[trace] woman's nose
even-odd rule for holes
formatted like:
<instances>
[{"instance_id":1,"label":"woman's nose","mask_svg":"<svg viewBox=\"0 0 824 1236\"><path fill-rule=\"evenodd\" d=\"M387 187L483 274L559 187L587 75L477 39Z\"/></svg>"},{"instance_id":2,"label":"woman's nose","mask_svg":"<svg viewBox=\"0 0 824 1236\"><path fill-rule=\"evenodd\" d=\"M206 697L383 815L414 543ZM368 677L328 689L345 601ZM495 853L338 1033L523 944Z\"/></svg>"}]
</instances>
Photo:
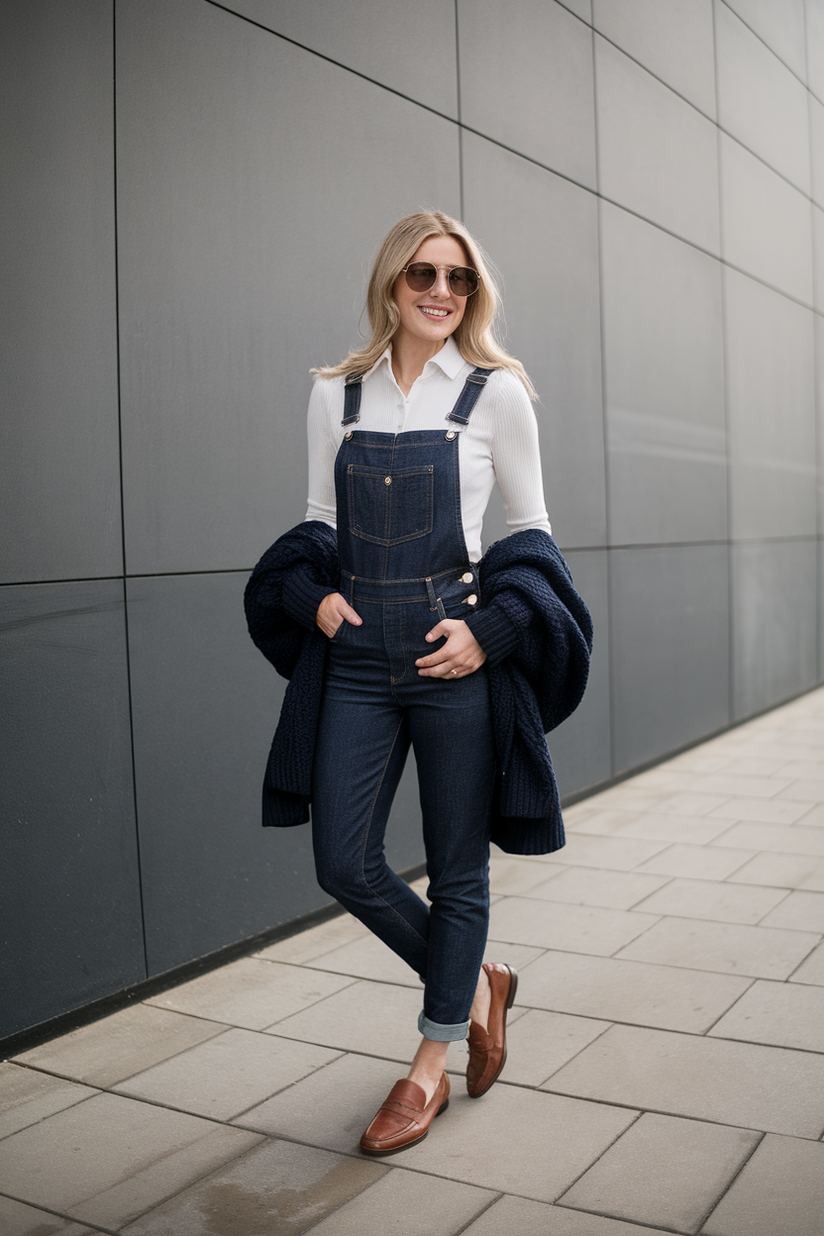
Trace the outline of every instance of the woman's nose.
<instances>
[{"instance_id":1,"label":"woman's nose","mask_svg":"<svg viewBox=\"0 0 824 1236\"><path fill-rule=\"evenodd\" d=\"M448 278L448 271L445 269L438 269L436 280L433 286L430 290L431 294L444 298L448 298L451 294Z\"/></svg>"}]
</instances>

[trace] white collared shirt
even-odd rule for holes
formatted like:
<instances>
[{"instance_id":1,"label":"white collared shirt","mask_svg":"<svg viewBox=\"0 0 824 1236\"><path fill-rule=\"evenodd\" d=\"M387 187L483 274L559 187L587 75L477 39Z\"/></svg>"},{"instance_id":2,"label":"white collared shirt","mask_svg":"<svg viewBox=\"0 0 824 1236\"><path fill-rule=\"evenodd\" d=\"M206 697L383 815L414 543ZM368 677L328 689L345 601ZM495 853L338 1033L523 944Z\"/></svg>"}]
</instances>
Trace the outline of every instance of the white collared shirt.
<instances>
[{"instance_id":1,"label":"white collared shirt","mask_svg":"<svg viewBox=\"0 0 824 1236\"><path fill-rule=\"evenodd\" d=\"M461 505L464 535L470 562L477 563L482 556L482 522L495 479L498 483L504 502L509 532L536 527L551 533L544 496L536 417L525 388L515 375L503 369L492 372L466 426L449 421L449 427L458 431ZM436 356L428 361L406 398L394 378L389 347L363 379L358 429L395 434L408 431L442 429L473 367L464 360L451 336ZM307 520L321 520L336 528L334 463L343 435L344 378L316 379L310 400L308 415L309 473Z\"/></svg>"}]
</instances>

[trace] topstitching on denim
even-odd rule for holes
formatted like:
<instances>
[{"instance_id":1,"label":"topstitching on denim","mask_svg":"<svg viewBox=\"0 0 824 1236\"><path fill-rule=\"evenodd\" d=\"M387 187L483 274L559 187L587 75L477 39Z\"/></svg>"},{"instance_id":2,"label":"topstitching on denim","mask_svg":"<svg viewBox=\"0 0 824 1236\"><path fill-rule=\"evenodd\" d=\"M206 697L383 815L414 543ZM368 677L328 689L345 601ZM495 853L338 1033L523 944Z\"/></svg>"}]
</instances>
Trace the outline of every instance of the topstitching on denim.
<instances>
[{"instance_id":1,"label":"topstitching on denim","mask_svg":"<svg viewBox=\"0 0 824 1236\"><path fill-rule=\"evenodd\" d=\"M427 941L414 929L392 904L382 897L372 886L367 878L365 867L365 857L375 810L389 763L404 722L402 717L398 724L387 754L381 774L378 780L370 809L365 822L363 842L361 853L361 876L364 885L375 899L392 911L406 929L426 946Z\"/></svg>"}]
</instances>

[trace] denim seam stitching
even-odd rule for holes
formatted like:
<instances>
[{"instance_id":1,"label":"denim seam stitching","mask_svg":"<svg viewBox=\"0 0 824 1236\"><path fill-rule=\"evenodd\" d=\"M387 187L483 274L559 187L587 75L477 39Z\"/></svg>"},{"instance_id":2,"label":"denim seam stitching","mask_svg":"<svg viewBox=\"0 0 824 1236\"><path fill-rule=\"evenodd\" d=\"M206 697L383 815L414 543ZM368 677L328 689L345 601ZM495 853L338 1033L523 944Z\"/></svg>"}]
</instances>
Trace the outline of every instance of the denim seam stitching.
<instances>
[{"instance_id":1,"label":"denim seam stitching","mask_svg":"<svg viewBox=\"0 0 824 1236\"><path fill-rule=\"evenodd\" d=\"M371 886L365 873L365 854L373 819L375 807L385 778L387 768L403 724L403 717L399 722L389 749L370 809L364 832L364 839L361 854L361 876L365 887L369 889L370 894L379 901L396 916L404 927L416 938L426 946L427 942L407 921L394 906L385 899Z\"/></svg>"}]
</instances>

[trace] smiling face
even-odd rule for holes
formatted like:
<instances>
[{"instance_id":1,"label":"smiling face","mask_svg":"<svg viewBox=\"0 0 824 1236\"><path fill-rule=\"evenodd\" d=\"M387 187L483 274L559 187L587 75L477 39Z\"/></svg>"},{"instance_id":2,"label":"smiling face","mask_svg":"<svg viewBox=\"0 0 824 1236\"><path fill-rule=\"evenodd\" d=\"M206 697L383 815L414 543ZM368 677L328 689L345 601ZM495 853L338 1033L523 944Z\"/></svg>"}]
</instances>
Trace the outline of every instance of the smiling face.
<instances>
[{"instance_id":1,"label":"smiling face","mask_svg":"<svg viewBox=\"0 0 824 1236\"><path fill-rule=\"evenodd\" d=\"M401 321L394 339L405 334L408 341L425 342L435 346L435 352L457 328L464 315L467 300L451 293L447 279L448 269L469 264L467 255L459 241L450 236L433 236L423 242L409 262L428 262L440 268L435 283L427 292L414 292L407 284L405 274L399 274L393 289L393 297L399 309Z\"/></svg>"}]
</instances>

